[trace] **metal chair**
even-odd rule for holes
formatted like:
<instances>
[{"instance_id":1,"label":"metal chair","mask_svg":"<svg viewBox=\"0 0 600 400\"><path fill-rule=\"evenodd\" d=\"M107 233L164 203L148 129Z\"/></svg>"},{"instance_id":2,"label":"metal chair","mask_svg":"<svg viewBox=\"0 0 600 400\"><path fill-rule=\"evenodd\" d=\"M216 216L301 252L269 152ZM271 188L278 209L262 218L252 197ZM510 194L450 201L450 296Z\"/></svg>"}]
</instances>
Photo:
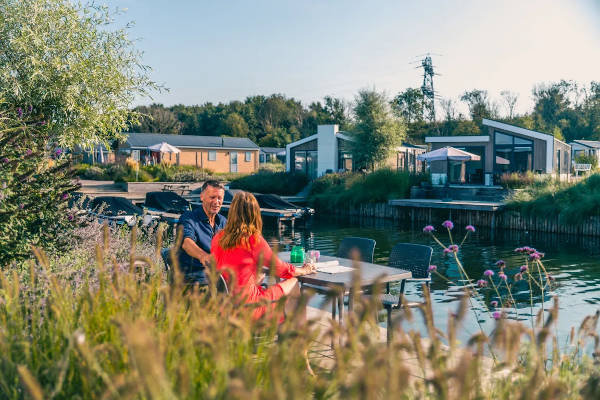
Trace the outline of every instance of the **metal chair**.
<instances>
[{"instance_id":1,"label":"metal chair","mask_svg":"<svg viewBox=\"0 0 600 400\"><path fill-rule=\"evenodd\" d=\"M170 262L171 258L170 252L174 249L170 248L163 248L161 251L161 257L165 265L165 268L168 274L169 283L172 279L172 267ZM184 283L188 286L193 286L198 283L201 286L207 286L208 282L204 281L200 281L194 272L183 271L184 279ZM229 294L227 283L222 274L220 274L217 283L217 292ZM206 280L207 276L202 275Z\"/></svg>"},{"instance_id":2,"label":"metal chair","mask_svg":"<svg viewBox=\"0 0 600 400\"><path fill-rule=\"evenodd\" d=\"M341 242L338 248L337 257L343 258L352 259L356 250L359 255L360 261L373 263L375 244L376 246L376 241L372 239L357 237L346 237Z\"/></svg>"},{"instance_id":3,"label":"metal chair","mask_svg":"<svg viewBox=\"0 0 600 400\"><path fill-rule=\"evenodd\" d=\"M391 321L393 309L398 309L403 305L402 301L405 289L406 282L422 282L428 286L431 281L431 275L428 269L431 261L433 249L429 246L407 243L399 243L393 247L389 259L388 266L406 270L412 272L412 278L401 281L400 295L393 295L389 293L389 283L387 286L387 293L379 295L379 300L387 312L387 337L389 343L392 337L392 326ZM409 306L416 304L405 304Z\"/></svg>"}]
</instances>

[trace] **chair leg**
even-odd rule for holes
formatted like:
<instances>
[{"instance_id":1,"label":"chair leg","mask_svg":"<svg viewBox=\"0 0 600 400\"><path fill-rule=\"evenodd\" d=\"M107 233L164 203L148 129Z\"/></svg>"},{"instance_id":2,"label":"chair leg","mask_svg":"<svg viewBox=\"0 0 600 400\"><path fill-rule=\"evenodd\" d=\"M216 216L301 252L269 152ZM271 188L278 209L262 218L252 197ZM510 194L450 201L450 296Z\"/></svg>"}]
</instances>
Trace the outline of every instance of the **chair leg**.
<instances>
[{"instance_id":1,"label":"chair leg","mask_svg":"<svg viewBox=\"0 0 600 400\"><path fill-rule=\"evenodd\" d=\"M404 294L405 288L406 280L402 280L401 283L400 293L403 294Z\"/></svg>"},{"instance_id":2,"label":"chair leg","mask_svg":"<svg viewBox=\"0 0 600 400\"><path fill-rule=\"evenodd\" d=\"M386 306L387 316L387 329L386 327L387 335L387 342L389 345L392 341L393 336L392 335L393 326L392 321L392 307L390 306Z\"/></svg>"},{"instance_id":3,"label":"chair leg","mask_svg":"<svg viewBox=\"0 0 600 400\"><path fill-rule=\"evenodd\" d=\"M389 294L390 292L390 283L388 283L390 282L386 283L386 294Z\"/></svg>"}]
</instances>

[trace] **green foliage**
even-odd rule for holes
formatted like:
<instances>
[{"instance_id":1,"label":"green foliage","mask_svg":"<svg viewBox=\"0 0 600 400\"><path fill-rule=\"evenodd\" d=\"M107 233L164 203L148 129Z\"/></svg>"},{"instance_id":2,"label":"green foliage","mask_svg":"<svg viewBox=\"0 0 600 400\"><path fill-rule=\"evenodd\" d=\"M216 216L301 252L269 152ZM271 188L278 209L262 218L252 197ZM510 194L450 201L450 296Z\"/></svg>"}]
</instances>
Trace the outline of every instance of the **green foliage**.
<instances>
[{"instance_id":1,"label":"green foliage","mask_svg":"<svg viewBox=\"0 0 600 400\"><path fill-rule=\"evenodd\" d=\"M373 170L376 165L386 160L396 147L400 145L406 132L405 125L391 113L390 105L384 93L379 93L374 90L361 90L356 97L354 109L353 109L356 121L353 132L353 161L357 169L365 168Z\"/></svg>"},{"instance_id":2,"label":"green foliage","mask_svg":"<svg viewBox=\"0 0 600 400\"><path fill-rule=\"evenodd\" d=\"M230 188L235 189L240 189L256 193L286 195L295 195L301 191L308 183L308 178L304 174L293 172L274 172L260 169L258 173L234 179L230 183Z\"/></svg>"},{"instance_id":3,"label":"green foliage","mask_svg":"<svg viewBox=\"0 0 600 400\"><path fill-rule=\"evenodd\" d=\"M99 164L95 165L83 164L79 164L73 167L73 169L75 175L83 179L98 180L113 180L116 182L152 182L156 181L165 182L197 182L205 180L209 177L214 177L215 174L209 169L198 168L194 166L181 166L166 164L159 164L155 165L141 166L137 172L131 166L116 164Z\"/></svg>"},{"instance_id":4,"label":"green foliage","mask_svg":"<svg viewBox=\"0 0 600 400\"><path fill-rule=\"evenodd\" d=\"M174 112L166 108L159 104L153 104L149 106L140 106L136 107L135 111L140 113L142 116L137 123L133 123L137 132L150 133L173 134L180 134L183 124L177 118Z\"/></svg>"},{"instance_id":5,"label":"green foliage","mask_svg":"<svg viewBox=\"0 0 600 400\"><path fill-rule=\"evenodd\" d=\"M51 251L62 249L74 223L74 218L67 206L68 197L78 186L72 183L73 175L70 168L70 157L52 143L47 141L48 128L33 111L18 109L13 113L5 112L0 118L0 173L2 184L0 191L0 266L29 256L32 244Z\"/></svg>"},{"instance_id":6,"label":"green foliage","mask_svg":"<svg viewBox=\"0 0 600 400\"><path fill-rule=\"evenodd\" d=\"M48 122L47 132L59 145L70 147L77 145L89 147L99 142L107 144L126 128L129 122L137 120L137 115L128 110L130 103L140 95L145 95L147 88L156 88L147 75L148 68L140 63L141 56L127 36L126 29L111 30L112 13L105 7L99 7L66 0L0 0L0 95L10 106L26 108L31 105L38 116Z\"/></svg>"},{"instance_id":7,"label":"green foliage","mask_svg":"<svg viewBox=\"0 0 600 400\"><path fill-rule=\"evenodd\" d=\"M514 189L528 187L536 183L543 185L550 181L554 179L544 175L537 175L530 171L523 173L506 173L500 176L500 185L505 188Z\"/></svg>"},{"instance_id":8,"label":"green foliage","mask_svg":"<svg viewBox=\"0 0 600 400\"><path fill-rule=\"evenodd\" d=\"M405 91L401 92L392 100L391 105L394 112L399 116L405 120L409 124L420 123L424 122L425 103L423 94L421 89L413 88L407 88Z\"/></svg>"},{"instance_id":9,"label":"green foliage","mask_svg":"<svg viewBox=\"0 0 600 400\"><path fill-rule=\"evenodd\" d=\"M513 196L507 205L508 209L518 210L525 215L541 217L552 217L559 216L560 222L571 224L579 223L591 216L600 216L600 174L593 174L576 184L570 184L553 180L549 180L537 183Z\"/></svg>"},{"instance_id":10,"label":"green foliage","mask_svg":"<svg viewBox=\"0 0 600 400\"><path fill-rule=\"evenodd\" d=\"M403 171L395 171L388 169L381 169L374 172L366 174L348 172L324 175L313 182L309 199L310 204L322 212L334 211L338 208L343 208L348 206L379 202L385 202L390 199L397 198L409 198L410 188L421 183L429 180L429 176L425 174L416 175Z\"/></svg>"},{"instance_id":11,"label":"green foliage","mask_svg":"<svg viewBox=\"0 0 600 400\"><path fill-rule=\"evenodd\" d=\"M596 156L592 155L580 154L575 158L575 162L579 164L589 164L592 166L592 170L593 170L597 169L598 165L598 160Z\"/></svg>"}]
</instances>

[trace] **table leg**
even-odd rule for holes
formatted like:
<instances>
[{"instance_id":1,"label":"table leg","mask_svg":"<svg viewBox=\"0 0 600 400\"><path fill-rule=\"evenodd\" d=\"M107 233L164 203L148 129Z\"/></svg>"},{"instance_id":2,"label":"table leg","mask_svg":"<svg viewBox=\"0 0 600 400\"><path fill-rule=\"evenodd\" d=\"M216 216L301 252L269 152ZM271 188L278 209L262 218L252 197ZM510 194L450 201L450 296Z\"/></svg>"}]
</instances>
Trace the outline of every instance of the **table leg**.
<instances>
[{"instance_id":1,"label":"table leg","mask_svg":"<svg viewBox=\"0 0 600 400\"><path fill-rule=\"evenodd\" d=\"M339 318L339 322L341 326L343 322L344 303L343 301L344 299L344 295L343 291L339 297L338 296L337 302L338 300Z\"/></svg>"},{"instance_id":2,"label":"table leg","mask_svg":"<svg viewBox=\"0 0 600 400\"><path fill-rule=\"evenodd\" d=\"M354 304L354 297L352 289L349 292L348 296L349 296L348 307L348 311L350 314L353 310ZM343 301L343 297L342 295L342 299Z\"/></svg>"}]
</instances>

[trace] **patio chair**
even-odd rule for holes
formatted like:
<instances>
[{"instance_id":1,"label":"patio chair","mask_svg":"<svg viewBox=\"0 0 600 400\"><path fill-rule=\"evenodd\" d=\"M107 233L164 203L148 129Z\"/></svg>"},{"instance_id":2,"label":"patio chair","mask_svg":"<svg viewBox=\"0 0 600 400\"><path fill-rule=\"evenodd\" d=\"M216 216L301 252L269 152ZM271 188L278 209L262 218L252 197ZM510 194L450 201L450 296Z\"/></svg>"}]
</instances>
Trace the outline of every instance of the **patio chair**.
<instances>
[{"instance_id":1,"label":"patio chair","mask_svg":"<svg viewBox=\"0 0 600 400\"><path fill-rule=\"evenodd\" d=\"M404 296L405 286L406 282L421 282L429 286L431 279L431 275L428 270L430 263L433 249L429 246L407 243L399 243L393 247L389 259L388 266L406 270L412 272L412 278L401 281L400 295L393 295L389 293L389 283L387 286L387 293L379 295L379 299L383 307L387 312L387 334L388 342L390 342L392 337L392 326L391 321L393 309L398 309L403 305L402 300ZM407 303L406 306L413 306L419 303Z\"/></svg>"},{"instance_id":2,"label":"patio chair","mask_svg":"<svg viewBox=\"0 0 600 400\"><path fill-rule=\"evenodd\" d=\"M163 248L161 251L161 257L165 265L165 267L169 277L169 281L170 283L172 278L171 263L171 258L170 253L172 250L172 248ZM188 273L184 272L184 282L186 286L190 287L198 283L201 286L206 286L209 284L206 282L198 282L197 278L194 274L194 272ZM221 293L229 294L228 286L226 281L222 274L219 274L217 285L217 291Z\"/></svg>"}]
</instances>

